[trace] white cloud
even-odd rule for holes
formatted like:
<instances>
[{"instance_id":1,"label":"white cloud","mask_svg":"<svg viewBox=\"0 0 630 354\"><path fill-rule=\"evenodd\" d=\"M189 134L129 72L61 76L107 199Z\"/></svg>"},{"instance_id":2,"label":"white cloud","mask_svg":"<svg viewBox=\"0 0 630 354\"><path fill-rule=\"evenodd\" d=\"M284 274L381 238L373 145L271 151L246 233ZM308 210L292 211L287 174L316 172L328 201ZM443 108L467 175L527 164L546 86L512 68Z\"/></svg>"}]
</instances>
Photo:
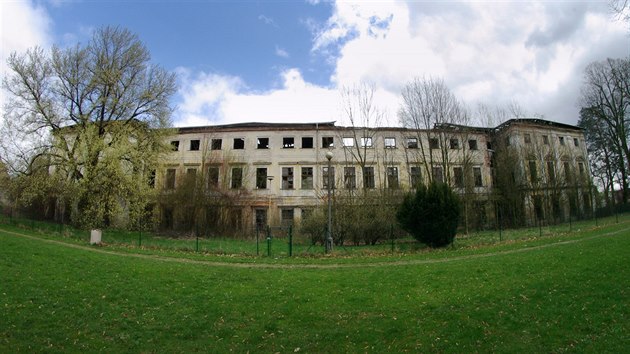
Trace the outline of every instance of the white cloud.
<instances>
[{"instance_id":1,"label":"white cloud","mask_svg":"<svg viewBox=\"0 0 630 354\"><path fill-rule=\"evenodd\" d=\"M212 124L222 124L240 122L311 122L337 120L339 105L339 95L336 90L316 86L305 82L298 69L289 69L281 73L282 87L268 92L253 92L247 89L241 79L229 76L201 73L194 77L190 77L190 72L184 69L180 69L179 74L182 79L181 102L175 117L177 126L190 126Z\"/></svg>"},{"instance_id":2,"label":"white cloud","mask_svg":"<svg viewBox=\"0 0 630 354\"><path fill-rule=\"evenodd\" d=\"M415 76L435 76L443 78L457 96L473 107L479 102L494 104L519 103L528 113L544 115L548 119L577 124L577 105L583 69L589 62L628 55L627 32L623 23L614 22L604 4L577 2L503 2L499 3L471 2L466 3L393 1L353 2L337 1L333 6L333 15L322 25L309 18L302 22L313 32L312 53L316 60L323 59L335 68L328 87L321 87L305 82L298 68L290 69L281 73L281 85L278 89L253 93L239 78L201 73L190 79L191 87L181 92L184 99L177 125L217 122L262 121L282 122L343 120L340 114L340 97L338 88L364 81L373 83L377 89L376 98L378 105L387 112L389 124L396 124L396 113L399 107L401 87ZM282 48L276 47L276 55L283 56Z\"/></svg>"},{"instance_id":3,"label":"white cloud","mask_svg":"<svg viewBox=\"0 0 630 354\"><path fill-rule=\"evenodd\" d=\"M6 62L10 54L14 52L23 52L27 49L36 46L46 48L50 46L51 40L48 34L50 33L51 21L47 12L44 8L29 1L22 1L6 2L4 1L0 3L0 14L1 18L0 33L0 73L3 78L8 72L8 68ZM0 107L4 107L5 93L3 92L0 96Z\"/></svg>"},{"instance_id":4,"label":"white cloud","mask_svg":"<svg viewBox=\"0 0 630 354\"><path fill-rule=\"evenodd\" d=\"M290 55L289 54L286 50L277 46L276 46L275 50L275 54L280 57L285 58L289 58Z\"/></svg>"},{"instance_id":5,"label":"white cloud","mask_svg":"<svg viewBox=\"0 0 630 354\"><path fill-rule=\"evenodd\" d=\"M518 101L528 111L543 114L548 118L576 124L577 120L576 102L584 66L590 61L628 55L627 34L623 26L613 21L603 5L579 2L485 3L442 3L393 1L385 2L348 3L336 2L334 14L324 26L314 33L313 52L333 59L335 71L331 81L337 86L359 81L370 81L391 93L396 99L388 104L391 110L396 110L400 88L412 77L428 75L441 77L459 97L471 103L476 101L497 102ZM575 95L566 95L569 90Z\"/></svg>"}]
</instances>

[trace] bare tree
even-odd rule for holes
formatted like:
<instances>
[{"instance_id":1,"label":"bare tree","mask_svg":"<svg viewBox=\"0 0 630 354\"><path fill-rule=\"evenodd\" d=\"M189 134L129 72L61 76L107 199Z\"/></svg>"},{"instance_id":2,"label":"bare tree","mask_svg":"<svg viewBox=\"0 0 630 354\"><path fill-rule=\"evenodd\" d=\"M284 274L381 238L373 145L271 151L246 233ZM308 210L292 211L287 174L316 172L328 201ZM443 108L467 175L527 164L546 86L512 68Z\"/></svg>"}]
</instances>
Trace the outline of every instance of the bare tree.
<instances>
[{"instance_id":1,"label":"bare tree","mask_svg":"<svg viewBox=\"0 0 630 354\"><path fill-rule=\"evenodd\" d=\"M54 47L49 53L37 47L22 54L12 53L8 60L9 74L4 78L3 86L9 94L2 131L2 157L13 173L31 173L38 156L46 156L52 172L62 175L66 182L78 188L72 196L73 219L82 226L107 226L115 215L126 209L131 219L135 219L134 212L144 210L150 192L147 185L150 171L155 169L159 154L167 149L163 140L171 111L169 100L175 89L175 76L150 62L150 54L138 37L127 30L114 27L105 27L95 31L88 44L65 49Z\"/></svg>"},{"instance_id":2,"label":"bare tree","mask_svg":"<svg viewBox=\"0 0 630 354\"><path fill-rule=\"evenodd\" d=\"M628 173L630 166L630 147L628 143L630 136L630 58L624 59L608 59L604 61L592 63L585 69L581 100L582 111L599 124L605 130L608 137L610 146L621 164L618 168L622 175L623 200L627 201L630 195L628 191Z\"/></svg>"},{"instance_id":3,"label":"bare tree","mask_svg":"<svg viewBox=\"0 0 630 354\"><path fill-rule=\"evenodd\" d=\"M617 20L624 21L630 25L630 0L609 0L609 6L613 14Z\"/></svg>"},{"instance_id":4,"label":"bare tree","mask_svg":"<svg viewBox=\"0 0 630 354\"><path fill-rule=\"evenodd\" d=\"M361 171L365 172L366 166L375 164L378 160L378 156L375 148L376 138L376 128L380 127L384 119L384 112L376 106L374 99L375 87L373 84L365 83L361 83L350 87L345 87L341 89L342 105L342 121L348 124L348 129L343 129L339 131L346 162L352 165L356 163ZM366 190L366 184L362 183L362 189Z\"/></svg>"},{"instance_id":5,"label":"bare tree","mask_svg":"<svg viewBox=\"0 0 630 354\"><path fill-rule=\"evenodd\" d=\"M504 105L490 105L486 103L478 103L476 112L477 120L481 126L491 128L495 127L508 120L514 118L523 118L527 116L527 114L517 101L511 101Z\"/></svg>"},{"instance_id":6,"label":"bare tree","mask_svg":"<svg viewBox=\"0 0 630 354\"><path fill-rule=\"evenodd\" d=\"M403 102L399 112L399 118L402 126L417 131L418 148L412 156L407 156L411 160L420 163L424 166L427 178L431 181L437 178L446 182L450 180L449 166L451 154L451 139L456 139L458 134L453 135L454 128L468 124L470 119L464 106L455 96L441 79L427 78L415 78L404 87L402 91ZM440 168L442 173L438 175L436 168Z\"/></svg>"}]
</instances>

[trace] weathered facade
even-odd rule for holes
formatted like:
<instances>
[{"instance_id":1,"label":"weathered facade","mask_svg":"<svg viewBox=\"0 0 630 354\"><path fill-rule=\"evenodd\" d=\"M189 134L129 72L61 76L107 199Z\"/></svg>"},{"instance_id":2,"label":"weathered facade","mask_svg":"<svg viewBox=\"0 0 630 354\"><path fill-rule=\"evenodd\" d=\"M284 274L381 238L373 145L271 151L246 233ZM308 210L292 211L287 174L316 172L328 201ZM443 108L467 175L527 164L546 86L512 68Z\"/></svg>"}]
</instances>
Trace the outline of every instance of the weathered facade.
<instances>
[{"instance_id":1,"label":"weathered facade","mask_svg":"<svg viewBox=\"0 0 630 354\"><path fill-rule=\"evenodd\" d=\"M155 186L163 190L159 203L160 216L163 228L178 228L177 220L188 220L189 227L201 218L205 223L221 221L231 227L250 227L269 224L274 225L296 221L326 201L329 172L335 193L339 196L357 194L378 196L378 191L406 191L421 183L438 180L447 182L462 195L467 212L474 211L474 225L482 227L496 219L501 197L509 187L511 192L518 191L519 202L514 211L543 218L551 217L547 209L553 210L553 216L564 220L569 212L584 211L591 206L585 191L590 184L583 133L578 127L536 119L509 120L495 128L480 128L450 125L443 125L431 130L413 130L402 128L363 128L335 126L333 122L321 123L253 123L181 128L169 139L174 149L165 159L161 170L156 173ZM330 164L325 155L330 151L333 155Z\"/></svg>"}]
</instances>

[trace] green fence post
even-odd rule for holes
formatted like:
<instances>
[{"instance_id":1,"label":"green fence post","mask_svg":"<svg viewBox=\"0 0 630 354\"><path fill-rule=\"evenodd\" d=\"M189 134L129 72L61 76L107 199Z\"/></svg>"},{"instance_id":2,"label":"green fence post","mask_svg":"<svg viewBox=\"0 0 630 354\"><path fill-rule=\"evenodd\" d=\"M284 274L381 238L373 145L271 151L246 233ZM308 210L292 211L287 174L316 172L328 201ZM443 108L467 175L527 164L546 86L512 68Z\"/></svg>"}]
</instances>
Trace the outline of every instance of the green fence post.
<instances>
[{"instance_id":1,"label":"green fence post","mask_svg":"<svg viewBox=\"0 0 630 354\"><path fill-rule=\"evenodd\" d=\"M256 229L256 254L258 257L259 253L259 234L260 226L257 226Z\"/></svg>"},{"instance_id":2,"label":"green fence post","mask_svg":"<svg viewBox=\"0 0 630 354\"><path fill-rule=\"evenodd\" d=\"M292 255L292 225L290 225L289 228L288 232L289 244L289 257L293 256Z\"/></svg>"},{"instance_id":3,"label":"green fence post","mask_svg":"<svg viewBox=\"0 0 630 354\"><path fill-rule=\"evenodd\" d=\"M393 224L390 224L390 231L391 247L391 251L393 254L394 250L394 237L393 228Z\"/></svg>"},{"instance_id":4,"label":"green fence post","mask_svg":"<svg viewBox=\"0 0 630 354\"><path fill-rule=\"evenodd\" d=\"M269 225L267 228L267 249L268 257L272 256L271 255L271 231Z\"/></svg>"}]
</instances>

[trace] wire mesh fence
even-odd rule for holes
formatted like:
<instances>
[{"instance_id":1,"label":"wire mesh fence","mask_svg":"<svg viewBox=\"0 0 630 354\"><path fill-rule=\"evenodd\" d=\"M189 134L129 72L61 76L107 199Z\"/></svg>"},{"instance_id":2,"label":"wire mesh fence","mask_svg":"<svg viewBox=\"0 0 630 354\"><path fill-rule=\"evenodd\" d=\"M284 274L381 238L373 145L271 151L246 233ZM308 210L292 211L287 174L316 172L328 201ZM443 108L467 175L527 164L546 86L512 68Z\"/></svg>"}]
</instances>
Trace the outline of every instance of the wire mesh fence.
<instances>
[{"instance_id":1,"label":"wire mesh fence","mask_svg":"<svg viewBox=\"0 0 630 354\"><path fill-rule=\"evenodd\" d=\"M258 257L308 257L325 255L324 243L301 232L296 226L266 227L244 229L239 237L207 237L203 235L168 235L145 231L130 231L110 229L102 230L101 245L119 247L205 253L219 255L234 255ZM620 222L627 222L627 215L615 212L603 217L595 213L592 218L559 223L541 222L529 227L505 229L499 224L484 230L471 230L467 233L462 228L455 239L454 247L464 247L497 243L511 240L528 239L555 235L577 231L592 227L608 225ZM425 248L404 232L392 225L390 234L381 238L379 242L369 245L344 242L335 245L334 252L338 254L361 255L413 252ZM43 237L65 239L75 242L89 244L91 231L78 229L68 225L24 218L17 218L10 215L0 215L0 223L4 228L25 229L38 234Z\"/></svg>"}]
</instances>

